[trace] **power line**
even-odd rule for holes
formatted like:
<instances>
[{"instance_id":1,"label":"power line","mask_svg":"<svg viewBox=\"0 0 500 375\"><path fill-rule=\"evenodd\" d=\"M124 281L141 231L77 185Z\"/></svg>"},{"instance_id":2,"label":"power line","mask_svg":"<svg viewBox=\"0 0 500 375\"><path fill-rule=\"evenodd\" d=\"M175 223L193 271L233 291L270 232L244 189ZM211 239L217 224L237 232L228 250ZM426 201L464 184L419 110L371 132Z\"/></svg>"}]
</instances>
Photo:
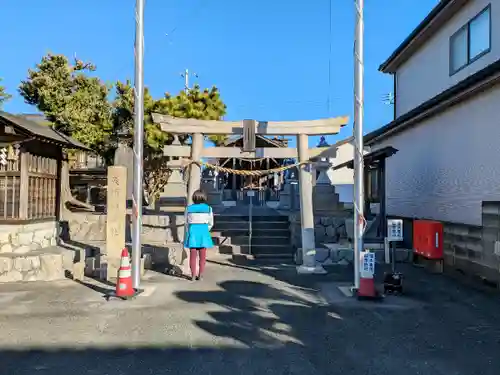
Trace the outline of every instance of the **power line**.
<instances>
[{"instance_id":1,"label":"power line","mask_svg":"<svg viewBox=\"0 0 500 375\"><path fill-rule=\"evenodd\" d=\"M204 6L208 3L208 0L202 1L204 0L198 0L196 4L196 5L187 16L188 18L192 18L198 14L203 7ZM177 31L183 26L184 26L189 23L183 23L173 27L166 35L169 38Z\"/></svg>"},{"instance_id":2,"label":"power line","mask_svg":"<svg viewBox=\"0 0 500 375\"><path fill-rule=\"evenodd\" d=\"M281 101L270 103L263 103L241 104L231 104L230 107L233 108L243 108L247 107L260 108L268 106L273 106L274 108L278 105L306 105L323 106L326 104L325 101L303 100L291 100L287 101ZM340 99L340 97L336 97L335 99Z\"/></svg>"}]
</instances>

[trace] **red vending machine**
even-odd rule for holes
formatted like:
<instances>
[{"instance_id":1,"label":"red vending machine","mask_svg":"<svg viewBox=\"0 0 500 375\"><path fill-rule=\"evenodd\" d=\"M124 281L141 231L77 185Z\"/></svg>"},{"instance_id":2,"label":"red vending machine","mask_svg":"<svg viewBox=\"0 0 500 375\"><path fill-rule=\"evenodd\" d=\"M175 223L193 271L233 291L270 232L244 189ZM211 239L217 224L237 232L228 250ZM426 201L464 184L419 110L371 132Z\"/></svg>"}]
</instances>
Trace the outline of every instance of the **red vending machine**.
<instances>
[{"instance_id":1,"label":"red vending machine","mask_svg":"<svg viewBox=\"0 0 500 375\"><path fill-rule=\"evenodd\" d=\"M443 259L443 226L441 222L426 220L414 220L413 227L413 247L415 253L427 259L434 259L436 260Z\"/></svg>"}]
</instances>

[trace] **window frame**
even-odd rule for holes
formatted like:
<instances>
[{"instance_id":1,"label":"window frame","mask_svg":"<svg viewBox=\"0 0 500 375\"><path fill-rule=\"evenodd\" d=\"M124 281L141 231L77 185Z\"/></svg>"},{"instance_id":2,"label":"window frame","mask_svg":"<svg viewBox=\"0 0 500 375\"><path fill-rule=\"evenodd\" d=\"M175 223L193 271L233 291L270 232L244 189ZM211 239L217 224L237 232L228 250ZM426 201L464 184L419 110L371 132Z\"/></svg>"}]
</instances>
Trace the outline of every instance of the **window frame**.
<instances>
[{"instance_id":1,"label":"window frame","mask_svg":"<svg viewBox=\"0 0 500 375\"><path fill-rule=\"evenodd\" d=\"M473 63L485 55L491 52L492 40L492 25L491 8L491 4L488 4L487 6L449 37L449 75L452 76ZM472 58L471 59L470 52L470 46L471 42L470 27L472 23L486 12L488 12L489 40L488 48ZM458 68L453 69L453 62L452 58L453 54L452 47L452 40L465 30L466 36L466 63Z\"/></svg>"}]
</instances>

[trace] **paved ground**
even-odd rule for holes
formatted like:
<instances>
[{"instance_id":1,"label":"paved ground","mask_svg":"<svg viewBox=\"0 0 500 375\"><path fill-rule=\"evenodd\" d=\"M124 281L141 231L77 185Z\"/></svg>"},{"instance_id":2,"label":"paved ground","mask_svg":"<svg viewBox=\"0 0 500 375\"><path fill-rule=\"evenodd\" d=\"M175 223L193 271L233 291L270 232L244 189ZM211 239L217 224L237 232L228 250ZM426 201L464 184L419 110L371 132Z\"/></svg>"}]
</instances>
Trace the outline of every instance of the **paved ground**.
<instances>
[{"instance_id":1,"label":"paved ground","mask_svg":"<svg viewBox=\"0 0 500 375\"><path fill-rule=\"evenodd\" d=\"M380 304L351 302L335 292L335 282L345 280L346 271L338 268L329 276L296 276L291 268L270 266L257 269L242 265L222 265L211 263L204 283L194 283L161 275L154 275L145 282L145 295L133 301L104 301L97 290L68 281L52 284L0 286L0 375L65 374L133 375L190 374L233 374L340 374L344 375L393 374L498 375L500 367L500 296L480 293L440 276L430 275L420 270L410 269L406 272L409 297L389 299Z\"/></svg>"}]
</instances>

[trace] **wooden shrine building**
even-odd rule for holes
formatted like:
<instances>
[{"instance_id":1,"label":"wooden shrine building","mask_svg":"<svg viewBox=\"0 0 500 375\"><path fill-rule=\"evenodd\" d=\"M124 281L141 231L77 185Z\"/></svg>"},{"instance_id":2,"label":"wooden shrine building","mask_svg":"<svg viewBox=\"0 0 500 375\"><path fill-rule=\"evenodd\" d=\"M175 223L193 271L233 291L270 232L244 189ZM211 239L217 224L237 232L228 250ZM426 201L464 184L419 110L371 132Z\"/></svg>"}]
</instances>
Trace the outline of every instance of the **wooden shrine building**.
<instances>
[{"instance_id":1,"label":"wooden shrine building","mask_svg":"<svg viewBox=\"0 0 500 375\"><path fill-rule=\"evenodd\" d=\"M283 173L274 175L258 176L242 176L234 174L228 175L218 176L220 180L220 186L225 190L228 199L237 200L238 192L244 190L254 190L266 193L270 196L272 191L276 192L283 181ZM254 158L234 157L222 158L211 159L220 166L231 168L237 170L267 170L281 167L286 161L286 159L267 157ZM271 138L260 135L256 135L256 147L261 148L288 148L288 139L275 137ZM229 138L224 144L224 147L233 147L239 149L243 149L243 136L238 136Z\"/></svg>"},{"instance_id":2,"label":"wooden shrine building","mask_svg":"<svg viewBox=\"0 0 500 375\"><path fill-rule=\"evenodd\" d=\"M0 112L0 224L27 224L31 222L48 221L55 221L59 219L59 205L62 200L61 193L62 180L63 149L88 150L83 144L55 130L48 125L33 121L22 115L14 115L4 112Z\"/></svg>"}]
</instances>

